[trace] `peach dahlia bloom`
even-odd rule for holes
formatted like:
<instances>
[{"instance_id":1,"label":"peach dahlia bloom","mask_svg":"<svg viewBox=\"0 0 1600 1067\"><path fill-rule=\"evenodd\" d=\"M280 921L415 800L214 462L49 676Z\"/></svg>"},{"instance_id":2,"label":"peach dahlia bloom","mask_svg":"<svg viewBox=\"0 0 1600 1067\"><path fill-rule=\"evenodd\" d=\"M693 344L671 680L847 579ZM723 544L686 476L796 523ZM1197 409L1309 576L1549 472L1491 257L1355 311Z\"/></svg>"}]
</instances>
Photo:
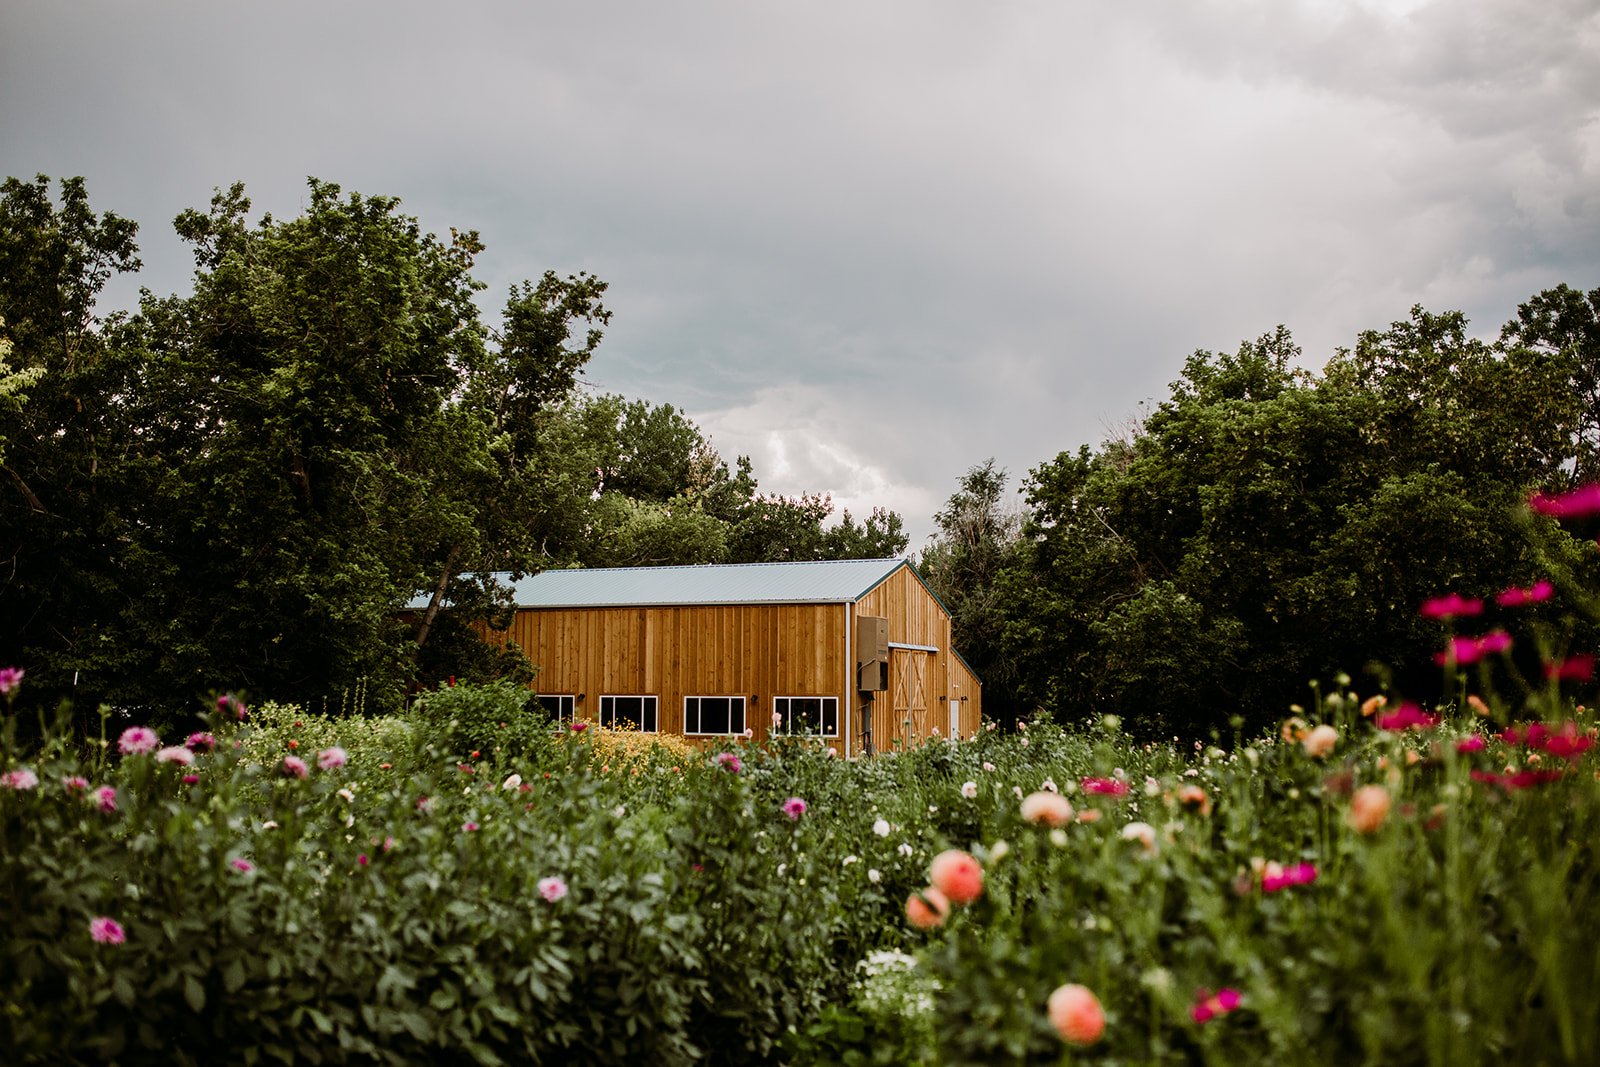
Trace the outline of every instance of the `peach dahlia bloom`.
<instances>
[{"instance_id":1,"label":"peach dahlia bloom","mask_svg":"<svg viewBox=\"0 0 1600 1067\"><path fill-rule=\"evenodd\" d=\"M1073 1046L1084 1047L1094 1044L1102 1037L1105 1027L1105 1016L1102 1006L1092 991L1080 984L1065 984L1050 993L1047 1005L1048 1016L1052 1026L1064 1041Z\"/></svg>"},{"instance_id":2,"label":"peach dahlia bloom","mask_svg":"<svg viewBox=\"0 0 1600 1067\"><path fill-rule=\"evenodd\" d=\"M976 859L965 851L952 849L941 853L934 858L930 867L930 882L933 887L945 895L951 903L958 905L969 904L981 895L983 887L983 869Z\"/></svg>"}]
</instances>

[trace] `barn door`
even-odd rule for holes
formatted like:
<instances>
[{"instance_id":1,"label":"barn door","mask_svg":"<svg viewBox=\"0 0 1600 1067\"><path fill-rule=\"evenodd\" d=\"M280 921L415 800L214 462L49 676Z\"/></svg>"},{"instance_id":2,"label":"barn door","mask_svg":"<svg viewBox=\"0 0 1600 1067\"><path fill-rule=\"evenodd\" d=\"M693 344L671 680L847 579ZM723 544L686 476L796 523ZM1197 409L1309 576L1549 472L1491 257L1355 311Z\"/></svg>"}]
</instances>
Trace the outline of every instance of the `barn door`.
<instances>
[{"instance_id":1,"label":"barn door","mask_svg":"<svg viewBox=\"0 0 1600 1067\"><path fill-rule=\"evenodd\" d=\"M895 731L907 748L930 735L933 724L930 718L927 692L929 653L904 649L893 649L893 671Z\"/></svg>"}]
</instances>

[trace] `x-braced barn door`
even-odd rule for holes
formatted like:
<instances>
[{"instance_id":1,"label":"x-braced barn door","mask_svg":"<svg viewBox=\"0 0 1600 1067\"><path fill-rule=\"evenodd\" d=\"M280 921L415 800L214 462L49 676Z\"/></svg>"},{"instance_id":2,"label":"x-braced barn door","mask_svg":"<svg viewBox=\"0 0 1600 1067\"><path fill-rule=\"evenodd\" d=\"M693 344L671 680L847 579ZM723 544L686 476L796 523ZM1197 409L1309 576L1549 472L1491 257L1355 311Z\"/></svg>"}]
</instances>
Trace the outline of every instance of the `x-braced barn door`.
<instances>
[{"instance_id":1,"label":"x-braced barn door","mask_svg":"<svg viewBox=\"0 0 1600 1067\"><path fill-rule=\"evenodd\" d=\"M918 739L930 736L930 727L927 688L929 653L904 649L893 649L893 671L895 731L908 749Z\"/></svg>"}]
</instances>

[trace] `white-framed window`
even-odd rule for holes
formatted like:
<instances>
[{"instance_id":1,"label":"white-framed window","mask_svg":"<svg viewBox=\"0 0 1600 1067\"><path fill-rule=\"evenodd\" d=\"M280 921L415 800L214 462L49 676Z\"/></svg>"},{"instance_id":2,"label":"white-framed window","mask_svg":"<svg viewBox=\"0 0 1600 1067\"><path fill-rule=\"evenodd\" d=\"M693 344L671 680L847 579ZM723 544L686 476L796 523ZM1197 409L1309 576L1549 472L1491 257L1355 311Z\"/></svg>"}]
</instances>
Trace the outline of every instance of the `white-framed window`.
<instances>
[{"instance_id":1,"label":"white-framed window","mask_svg":"<svg viewBox=\"0 0 1600 1067\"><path fill-rule=\"evenodd\" d=\"M684 733L706 735L742 735L746 728L746 696L690 696L685 698L684 713Z\"/></svg>"},{"instance_id":2,"label":"white-framed window","mask_svg":"<svg viewBox=\"0 0 1600 1067\"><path fill-rule=\"evenodd\" d=\"M830 696L787 696L775 698L773 704L774 712L781 718L776 733L788 735L805 735L835 738L840 736L839 729L838 698Z\"/></svg>"},{"instance_id":3,"label":"white-framed window","mask_svg":"<svg viewBox=\"0 0 1600 1067\"><path fill-rule=\"evenodd\" d=\"M575 714L575 697L571 694L536 694L535 698L539 704L544 709L554 722L565 725L573 722Z\"/></svg>"},{"instance_id":4,"label":"white-framed window","mask_svg":"<svg viewBox=\"0 0 1600 1067\"><path fill-rule=\"evenodd\" d=\"M615 729L635 729L641 732L652 733L658 732L658 697L654 695L603 695L600 699L599 722L600 727Z\"/></svg>"}]
</instances>

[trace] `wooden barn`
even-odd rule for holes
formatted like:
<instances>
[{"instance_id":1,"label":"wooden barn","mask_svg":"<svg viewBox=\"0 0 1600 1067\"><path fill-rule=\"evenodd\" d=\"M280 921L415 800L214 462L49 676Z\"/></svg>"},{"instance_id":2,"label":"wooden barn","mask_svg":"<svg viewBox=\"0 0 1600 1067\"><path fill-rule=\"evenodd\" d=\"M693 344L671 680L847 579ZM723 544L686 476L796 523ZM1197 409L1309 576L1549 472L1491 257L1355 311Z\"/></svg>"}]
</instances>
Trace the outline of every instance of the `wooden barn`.
<instances>
[{"instance_id":1,"label":"wooden barn","mask_svg":"<svg viewBox=\"0 0 1600 1067\"><path fill-rule=\"evenodd\" d=\"M981 726L981 684L951 645L951 615L903 558L786 563L546 571L514 583L515 617L505 636L522 648L539 670L533 687L545 705L561 717L705 739L744 735L804 734L826 738L841 755L852 756L917 744L933 736L969 737Z\"/></svg>"}]
</instances>

